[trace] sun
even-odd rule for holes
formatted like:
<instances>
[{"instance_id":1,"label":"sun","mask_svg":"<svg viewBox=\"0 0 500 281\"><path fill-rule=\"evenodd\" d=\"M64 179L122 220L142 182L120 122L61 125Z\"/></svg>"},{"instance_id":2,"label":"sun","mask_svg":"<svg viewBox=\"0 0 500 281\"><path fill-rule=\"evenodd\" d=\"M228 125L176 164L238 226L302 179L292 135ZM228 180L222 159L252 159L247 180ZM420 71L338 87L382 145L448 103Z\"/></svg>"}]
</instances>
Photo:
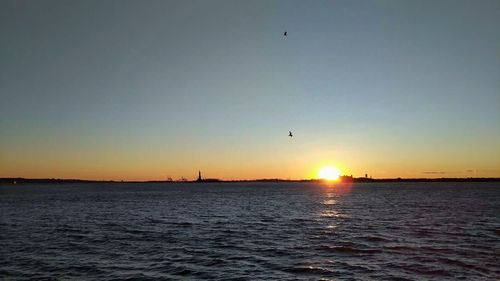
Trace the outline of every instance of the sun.
<instances>
[{"instance_id":1,"label":"sun","mask_svg":"<svg viewBox=\"0 0 500 281\"><path fill-rule=\"evenodd\" d=\"M330 181L334 181L339 179L340 175L340 171L336 168L331 166L325 166L320 169L318 173L318 178Z\"/></svg>"}]
</instances>

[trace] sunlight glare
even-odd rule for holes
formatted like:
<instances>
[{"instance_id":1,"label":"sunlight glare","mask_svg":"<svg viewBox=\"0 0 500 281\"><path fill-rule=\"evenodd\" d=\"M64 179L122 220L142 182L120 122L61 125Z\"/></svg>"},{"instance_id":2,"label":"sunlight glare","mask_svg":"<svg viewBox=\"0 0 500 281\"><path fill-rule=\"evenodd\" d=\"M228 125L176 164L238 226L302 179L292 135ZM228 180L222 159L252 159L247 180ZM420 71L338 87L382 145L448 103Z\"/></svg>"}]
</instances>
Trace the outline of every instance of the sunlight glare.
<instances>
[{"instance_id":1,"label":"sunlight glare","mask_svg":"<svg viewBox=\"0 0 500 281\"><path fill-rule=\"evenodd\" d=\"M318 177L320 179L322 179L332 181L338 180L340 176L340 172L337 168L329 166L325 166L327 167L323 167L319 170Z\"/></svg>"}]
</instances>

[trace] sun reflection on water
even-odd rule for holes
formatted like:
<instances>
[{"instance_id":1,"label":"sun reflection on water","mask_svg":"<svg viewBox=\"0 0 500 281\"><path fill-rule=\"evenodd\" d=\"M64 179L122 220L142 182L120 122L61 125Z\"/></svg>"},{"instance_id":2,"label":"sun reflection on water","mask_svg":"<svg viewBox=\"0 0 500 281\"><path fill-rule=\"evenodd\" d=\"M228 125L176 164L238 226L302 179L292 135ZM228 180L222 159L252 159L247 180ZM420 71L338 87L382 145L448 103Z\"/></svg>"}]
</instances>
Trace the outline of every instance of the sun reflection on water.
<instances>
[{"instance_id":1,"label":"sun reflection on water","mask_svg":"<svg viewBox=\"0 0 500 281\"><path fill-rule=\"evenodd\" d=\"M347 216L336 210L324 210L320 215L321 217L334 218L347 218Z\"/></svg>"},{"instance_id":2,"label":"sun reflection on water","mask_svg":"<svg viewBox=\"0 0 500 281\"><path fill-rule=\"evenodd\" d=\"M334 199L326 199L328 200L324 200L322 204L325 205L333 205L337 203L338 202Z\"/></svg>"},{"instance_id":3,"label":"sun reflection on water","mask_svg":"<svg viewBox=\"0 0 500 281\"><path fill-rule=\"evenodd\" d=\"M334 231L336 232L342 221L350 217L344 213L341 208L343 197L349 194L351 190L352 184L340 183L324 183L325 189L321 190L323 191L322 199L318 202L322 205L317 215L319 220L323 221L323 228L329 232Z\"/></svg>"}]
</instances>

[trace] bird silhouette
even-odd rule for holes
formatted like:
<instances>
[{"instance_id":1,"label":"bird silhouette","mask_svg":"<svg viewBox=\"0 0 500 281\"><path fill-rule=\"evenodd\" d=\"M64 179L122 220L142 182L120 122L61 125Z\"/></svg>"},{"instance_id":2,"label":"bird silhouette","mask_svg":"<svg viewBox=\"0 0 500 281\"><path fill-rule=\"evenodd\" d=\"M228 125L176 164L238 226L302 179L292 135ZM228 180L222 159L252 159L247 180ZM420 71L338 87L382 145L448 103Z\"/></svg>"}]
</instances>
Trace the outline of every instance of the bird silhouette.
<instances>
[{"instance_id":1,"label":"bird silhouette","mask_svg":"<svg viewBox=\"0 0 500 281\"><path fill-rule=\"evenodd\" d=\"M292 137L293 137L292 133L293 132L289 131L289 135L287 136Z\"/></svg>"},{"instance_id":2,"label":"bird silhouette","mask_svg":"<svg viewBox=\"0 0 500 281\"><path fill-rule=\"evenodd\" d=\"M283 36L287 37L285 36L287 36L287 31L284 31Z\"/></svg>"}]
</instances>

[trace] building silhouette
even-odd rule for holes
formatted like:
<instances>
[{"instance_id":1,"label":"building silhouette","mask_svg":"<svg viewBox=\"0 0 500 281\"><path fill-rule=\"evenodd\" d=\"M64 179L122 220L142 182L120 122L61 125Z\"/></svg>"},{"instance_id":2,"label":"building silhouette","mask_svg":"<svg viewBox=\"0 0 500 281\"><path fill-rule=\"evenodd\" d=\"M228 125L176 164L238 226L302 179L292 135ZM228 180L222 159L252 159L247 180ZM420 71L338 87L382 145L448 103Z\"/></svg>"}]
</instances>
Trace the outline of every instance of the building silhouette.
<instances>
[{"instance_id":1,"label":"building silhouette","mask_svg":"<svg viewBox=\"0 0 500 281\"><path fill-rule=\"evenodd\" d=\"M197 180L194 181L197 182L217 182L221 181L220 179L212 178L203 178L201 172L202 171L199 171Z\"/></svg>"}]
</instances>

